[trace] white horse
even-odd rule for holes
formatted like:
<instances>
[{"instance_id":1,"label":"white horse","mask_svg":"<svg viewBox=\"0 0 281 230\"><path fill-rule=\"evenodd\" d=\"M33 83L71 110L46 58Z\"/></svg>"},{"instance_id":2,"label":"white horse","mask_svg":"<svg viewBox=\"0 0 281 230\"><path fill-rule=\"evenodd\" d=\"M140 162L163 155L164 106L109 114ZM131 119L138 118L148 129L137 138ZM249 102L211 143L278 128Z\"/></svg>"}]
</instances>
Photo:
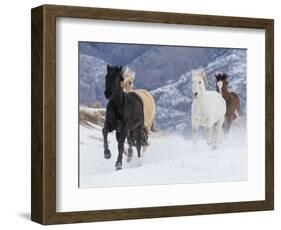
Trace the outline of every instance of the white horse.
<instances>
[{"instance_id":1,"label":"white horse","mask_svg":"<svg viewBox=\"0 0 281 230\"><path fill-rule=\"evenodd\" d=\"M207 129L208 138L207 143L212 146L212 149L216 149L217 145L218 137L222 129L222 126L225 118L226 108L226 104L223 98L218 92L214 91L207 91L206 88L208 84L205 72L201 69L197 70L192 70L192 93L193 97L192 108L192 128L193 142L196 146L197 134L200 125Z\"/></svg>"}]
</instances>

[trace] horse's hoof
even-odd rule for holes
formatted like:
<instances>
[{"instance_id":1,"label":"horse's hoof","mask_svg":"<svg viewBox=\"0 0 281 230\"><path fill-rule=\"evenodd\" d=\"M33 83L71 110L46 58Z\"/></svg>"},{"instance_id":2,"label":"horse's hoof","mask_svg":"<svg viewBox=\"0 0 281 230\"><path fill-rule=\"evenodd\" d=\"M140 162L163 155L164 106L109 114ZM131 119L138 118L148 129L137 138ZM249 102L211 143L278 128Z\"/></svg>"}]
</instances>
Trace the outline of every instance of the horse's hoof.
<instances>
[{"instance_id":1,"label":"horse's hoof","mask_svg":"<svg viewBox=\"0 0 281 230\"><path fill-rule=\"evenodd\" d=\"M104 158L106 159L110 159L111 157L111 153L109 149L105 150L104 151Z\"/></svg>"},{"instance_id":2,"label":"horse's hoof","mask_svg":"<svg viewBox=\"0 0 281 230\"><path fill-rule=\"evenodd\" d=\"M215 145L216 146L212 146L212 149L213 151L217 149L217 146Z\"/></svg>"},{"instance_id":3,"label":"horse's hoof","mask_svg":"<svg viewBox=\"0 0 281 230\"><path fill-rule=\"evenodd\" d=\"M115 165L116 171L123 169L122 168L122 163L118 162L117 161Z\"/></svg>"}]
</instances>

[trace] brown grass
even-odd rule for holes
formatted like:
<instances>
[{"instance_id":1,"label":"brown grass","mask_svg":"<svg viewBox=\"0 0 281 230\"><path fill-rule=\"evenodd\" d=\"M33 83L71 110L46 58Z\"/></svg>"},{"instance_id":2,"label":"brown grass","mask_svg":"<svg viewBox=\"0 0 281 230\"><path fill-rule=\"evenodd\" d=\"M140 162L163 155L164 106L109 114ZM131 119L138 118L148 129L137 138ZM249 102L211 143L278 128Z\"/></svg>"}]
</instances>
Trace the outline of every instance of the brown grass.
<instances>
[{"instance_id":1,"label":"brown grass","mask_svg":"<svg viewBox=\"0 0 281 230\"><path fill-rule=\"evenodd\" d=\"M88 121L89 122L93 124L98 125L102 127L103 127L104 123L105 113L106 112L102 110L94 111L89 110L87 107L80 107L79 116L79 121L81 125L86 125Z\"/></svg>"}]
</instances>

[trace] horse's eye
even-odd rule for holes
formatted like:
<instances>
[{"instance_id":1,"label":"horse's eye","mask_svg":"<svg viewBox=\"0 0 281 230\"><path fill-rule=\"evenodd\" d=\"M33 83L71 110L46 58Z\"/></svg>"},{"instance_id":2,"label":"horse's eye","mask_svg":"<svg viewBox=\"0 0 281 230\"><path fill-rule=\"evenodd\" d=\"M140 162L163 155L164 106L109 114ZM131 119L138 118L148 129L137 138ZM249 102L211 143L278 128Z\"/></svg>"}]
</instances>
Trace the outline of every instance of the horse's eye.
<instances>
[{"instance_id":1,"label":"horse's eye","mask_svg":"<svg viewBox=\"0 0 281 230\"><path fill-rule=\"evenodd\" d=\"M131 85L131 82L128 83Z\"/></svg>"},{"instance_id":2,"label":"horse's eye","mask_svg":"<svg viewBox=\"0 0 281 230\"><path fill-rule=\"evenodd\" d=\"M201 84L201 81L199 81L199 84Z\"/></svg>"}]
</instances>

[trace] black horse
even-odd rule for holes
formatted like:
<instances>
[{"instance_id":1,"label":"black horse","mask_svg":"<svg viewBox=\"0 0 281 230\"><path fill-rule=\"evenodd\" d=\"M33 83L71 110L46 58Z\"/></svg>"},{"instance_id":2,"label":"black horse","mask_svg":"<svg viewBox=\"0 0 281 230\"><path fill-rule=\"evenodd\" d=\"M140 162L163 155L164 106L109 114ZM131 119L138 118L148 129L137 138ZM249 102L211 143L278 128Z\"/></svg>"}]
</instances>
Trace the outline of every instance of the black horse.
<instances>
[{"instance_id":1,"label":"black horse","mask_svg":"<svg viewBox=\"0 0 281 230\"><path fill-rule=\"evenodd\" d=\"M136 94L132 92L128 93L124 92L121 86L121 82L124 80L122 74L122 67L114 66L107 65L107 73L105 77L105 97L109 100L106 109L106 114L105 118L104 127L102 131L104 140L104 156L107 160L112 156L108 147L107 135L114 130L116 131L116 139L118 143L118 156L116 164L115 163L116 170L122 169L122 160L124 149L124 143L127 137L130 142L135 144L138 153L138 157L141 157L141 148L142 144L146 142L147 136L144 132L144 121L143 104L141 98Z\"/></svg>"}]
</instances>

